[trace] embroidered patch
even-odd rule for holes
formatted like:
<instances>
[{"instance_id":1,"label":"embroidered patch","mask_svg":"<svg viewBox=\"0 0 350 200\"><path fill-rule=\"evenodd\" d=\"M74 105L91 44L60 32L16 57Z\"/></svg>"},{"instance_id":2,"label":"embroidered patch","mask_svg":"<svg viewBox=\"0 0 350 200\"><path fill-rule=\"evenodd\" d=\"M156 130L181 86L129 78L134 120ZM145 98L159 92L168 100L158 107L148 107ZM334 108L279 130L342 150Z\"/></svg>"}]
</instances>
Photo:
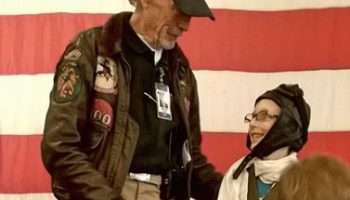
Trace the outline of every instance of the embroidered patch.
<instances>
[{"instance_id":1,"label":"embroidered patch","mask_svg":"<svg viewBox=\"0 0 350 200\"><path fill-rule=\"evenodd\" d=\"M55 92L54 96L55 100L56 101L61 103L70 101L74 99L79 93L81 88L81 81L79 73L77 68L72 63L68 63L60 67L58 72L58 76L55 87Z\"/></svg>"},{"instance_id":2,"label":"embroidered patch","mask_svg":"<svg viewBox=\"0 0 350 200\"><path fill-rule=\"evenodd\" d=\"M110 104L106 101L102 99L95 99L94 104L94 106L90 117L94 122L99 124L105 127L110 128L112 127L113 121L113 110Z\"/></svg>"},{"instance_id":3,"label":"embroidered patch","mask_svg":"<svg viewBox=\"0 0 350 200\"><path fill-rule=\"evenodd\" d=\"M77 61L81 56L82 54L80 50L78 49L74 49L68 53L64 56L64 59L73 61Z\"/></svg>"},{"instance_id":4,"label":"embroidered patch","mask_svg":"<svg viewBox=\"0 0 350 200\"><path fill-rule=\"evenodd\" d=\"M117 94L118 90L117 86L118 82L118 78L117 71L116 63L110 58L106 57L98 56L97 62L98 61L96 70L95 89L97 91L102 93Z\"/></svg>"}]
</instances>

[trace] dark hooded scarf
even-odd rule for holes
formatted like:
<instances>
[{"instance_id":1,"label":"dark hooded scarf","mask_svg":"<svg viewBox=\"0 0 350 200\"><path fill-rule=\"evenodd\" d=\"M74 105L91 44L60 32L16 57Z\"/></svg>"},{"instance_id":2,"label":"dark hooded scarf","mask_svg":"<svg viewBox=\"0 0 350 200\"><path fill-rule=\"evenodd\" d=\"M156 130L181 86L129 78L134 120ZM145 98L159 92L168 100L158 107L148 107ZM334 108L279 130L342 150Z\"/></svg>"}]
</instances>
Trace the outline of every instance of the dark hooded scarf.
<instances>
[{"instance_id":1,"label":"dark hooded scarf","mask_svg":"<svg viewBox=\"0 0 350 200\"><path fill-rule=\"evenodd\" d=\"M274 124L266 135L251 151L244 159L240 165L233 174L233 178L236 179L251 159L255 157L262 158L283 147L289 146L290 151L299 152L308 140L308 130L310 119L310 107L303 97L303 90L296 84L289 85L285 84L281 84L275 89L267 91L256 99L255 106L261 99L268 99L272 100L279 105L281 109L281 113ZM249 149L252 144L248 135L246 144Z\"/></svg>"}]
</instances>

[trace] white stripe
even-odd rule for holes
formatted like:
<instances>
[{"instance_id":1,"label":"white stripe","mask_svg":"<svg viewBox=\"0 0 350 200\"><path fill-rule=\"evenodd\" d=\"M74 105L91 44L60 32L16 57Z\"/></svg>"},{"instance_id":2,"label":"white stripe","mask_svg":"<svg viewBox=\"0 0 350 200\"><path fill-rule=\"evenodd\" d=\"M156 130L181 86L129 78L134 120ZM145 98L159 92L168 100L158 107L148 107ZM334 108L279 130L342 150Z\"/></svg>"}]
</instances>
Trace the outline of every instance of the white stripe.
<instances>
[{"instance_id":1,"label":"white stripe","mask_svg":"<svg viewBox=\"0 0 350 200\"><path fill-rule=\"evenodd\" d=\"M56 198L50 193L27 193L23 194L0 194L0 200L56 200Z\"/></svg>"},{"instance_id":2,"label":"white stripe","mask_svg":"<svg viewBox=\"0 0 350 200\"><path fill-rule=\"evenodd\" d=\"M117 1L113 0L73 0L75 1L67 0L53 1L31 0L23 1L25 0L1 0L1 7L0 14L31 14L42 13L63 12L86 13L113 13L126 10L133 10L133 7L129 4L128 0L121 0ZM263 11L291 10L298 9L326 8L333 7L346 7L350 6L350 0L278 0L280 1L272 0L207 0L208 4L211 8L222 9L252 10Z\"/></svg>"},{"instance_id":3,"label":"white stripe","mask_svg":"<svg viewBox=\"0 0 350 200\"><path fill-rule=\"evenodd\" d=\"M306 9L325 8L346 7L350 6L350 0L277 0L279 1L273 0L207 0L210 7L215 8L231 9L240 10L244 10L267 11L276 11L287 10Z\"/></svg>"},{"instance_id":4,"label":"white stripe","mask_svg":"<svg viewBox=\"0 0 350 200\"><path fill-rule=\"evenodd\" d=\"M297 83L305 90L305 97L310 103L312 110L312 117L310 125L310 131L327 131L350 130L350 124L347 117L350 112L350 108L347 103L350 102L350 70L337 70L331 71L326 70L322 71L287 72L275 73L255 73L224 71L194 71L198 80L201 110L201 125L203 131L245 132L247 127L243 122L243 116L247 113L252 111L255 98L267 90L275 87L281 83ZM52 74L43 74L39 75L0 76L0 85L9 87L1 87L0 92L1 96L0 113L0 134L26 135L29 134L41 134L43 129L44 122L48 104L49 94L52 84Z\"/></svg>"},{"instance_id":5,"label":"white stripe","mask_svg":"<svg viewBox=\"0 0 350 200\"><path fill-rule=\"evenodd\" d=\"M0 108L0 134L20 135L25 134L37 134L43 132L43 125L48 105L49 105L49 93L53 84L53 74L41 74L39 75L18 75L0 76L0 97L1 101Z\"/></svg>"},{"instance_id":6,"label":"white stripe","mask_svg":"<svg viewBox=\"0 0 350 200\"><path fill-rule=\"evenodd\" d=\"M276 87L281 83L298 83L304 90L305 98L310 104L312 110L312 114L309 131L323 131L350 130L350 124L348 118L350 111L348 104L350 101L350 70L326 71L283 72L281 73L255 73L237 72L197 71L196 75L198 80L201 108L201 120L202 130L209 131L240 132L246 132L247 127L243 122L243 118L245 114L252 111L255 99L265 91Z\"/></svg>"},{"instance_id":7,"label":"white stripe","mask_svg":"<svg viewBox=\"0 0 350 200\"><path fill-rule=\"evenodd\" d=\"M62 0L54 1L32 0L1 0L1 5L0 14L8 15L25 14L51 13L58 12L84 13L114 13L122 11L133 10L133 7L130 5L128 0L117 0L119 1L111 0Z\"/></svg>"},{"instance_id":8,"label":"white stripe","mask_svg":"<svg viewBox=\"0 0 350 200\"><path fill-rule=\"evenodd\" d=\"M0 194L0 200L58 200L52 195L54 194L41 194L27 193L25 194ZM196 199L190 198L191 200L195 200Z\"/></svg>"}]
</instances>

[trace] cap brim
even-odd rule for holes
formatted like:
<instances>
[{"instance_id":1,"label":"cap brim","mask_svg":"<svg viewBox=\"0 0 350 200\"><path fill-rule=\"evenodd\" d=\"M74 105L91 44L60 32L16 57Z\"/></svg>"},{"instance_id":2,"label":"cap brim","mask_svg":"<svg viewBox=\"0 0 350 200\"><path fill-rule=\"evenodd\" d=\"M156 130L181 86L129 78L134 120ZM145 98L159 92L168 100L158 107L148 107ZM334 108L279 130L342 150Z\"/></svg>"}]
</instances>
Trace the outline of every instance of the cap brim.
<instances>
[{"instance_id":1,"label":"cap brim","mask_svg":"<svg viewBox=\"0 0 350 200\"><path fill-rule=\"evenodd\" d=\"M174 2L177 8L182 12L187 15L197 17L208 17L213 20L215 20L215 18L209 7L205 1L206 0L174 0Z\"/></svg>"}]
</instances>

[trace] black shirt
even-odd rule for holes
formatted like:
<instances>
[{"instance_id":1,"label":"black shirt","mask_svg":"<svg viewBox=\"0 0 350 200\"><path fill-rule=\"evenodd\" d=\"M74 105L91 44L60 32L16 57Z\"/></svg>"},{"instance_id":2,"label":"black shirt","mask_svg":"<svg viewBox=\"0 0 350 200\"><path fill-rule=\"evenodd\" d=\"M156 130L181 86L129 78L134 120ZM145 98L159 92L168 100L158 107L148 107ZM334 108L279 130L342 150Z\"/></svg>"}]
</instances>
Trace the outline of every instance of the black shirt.
<instances>
[{"instance_id":1,"label":"black shirt","mask_svg":"<svg viewBox=\"0 0 350 200\"><path fill-rule=\"evenodd\" d=\"M157 104L153 101L156 99L155 92L155 83L159 81L159 68L163 67L167 73L170 71L166 70L168 61L168 51L163 51L162 57L157 66L154 63L154 54L141 40L134 31L127 20L124 22L125 32L122 45L125 57L132 69L131 90L130 110L129 112L131 116L139 125L140 133L133 160L130 168L130 172L139 173L143 173L160 174L171 167L171 159L169 147L172 142L171 138L175 131L175 128L178 124L177 114L175 105L171 97L171 108L173 119L172 121L165 120L157 118ZM172 91L171 82L168 77L163 80L170 87L170 91ZM146 95L145 93L153 97L153 99Z\"/></svg>"}]
</instances>

